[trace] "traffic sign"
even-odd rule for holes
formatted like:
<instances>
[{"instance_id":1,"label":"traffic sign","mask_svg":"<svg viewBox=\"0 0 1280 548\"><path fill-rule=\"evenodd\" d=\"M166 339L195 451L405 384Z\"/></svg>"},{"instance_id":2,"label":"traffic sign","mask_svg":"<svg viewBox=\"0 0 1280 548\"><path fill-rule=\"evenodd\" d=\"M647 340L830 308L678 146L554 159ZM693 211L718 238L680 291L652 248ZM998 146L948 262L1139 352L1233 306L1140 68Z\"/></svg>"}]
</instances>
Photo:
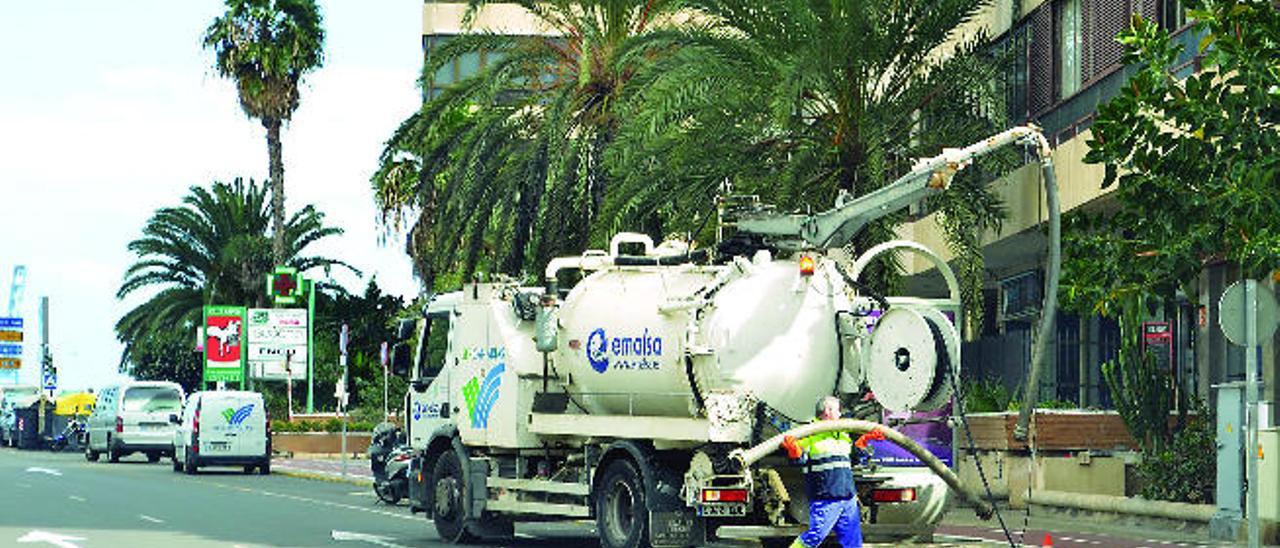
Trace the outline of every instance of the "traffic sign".
<instances>
[{"instance_id":1,"label":"traffic sign","mask_svg":"<svg viewBox=\"0 0 1280 548\"><path fill-rule=\"evenodd\" d=\"M0 329L23 329L23 318L19 317L0 317Z\"/></svg>"},{"instance_id":2,"label":"traffic sign","mask_svg":"<svg viewBox=\"0 0 1280 548\"><path fill-rule=\"evenodd\" d=\"M4 343L6 344L0 344L0 357L21 357L23 354L21 344Z\"/></svg>"},{"instance_id":3,"label":"traffic sign","mask_svg":"<svg viewBox=\"0 0 1280 548\"><path fill-rule=\"evenodd\" d=\"M346 356L349 339L349 329L348 325L344 323L341 327L340 333L339 346L340 353L342 356Z\"/></svg>"},{"instance_id":4,"label":"traffic sign","mask_svg":"<svg viewBox=\"0 0 1280 548\"><path fill-rule=\"evenodd\" d=\"M24 341L23 332L20 330L0 330L0 342L20 343Z\"/></svg>"},{"instance_id":5,"label":"traffic sign","mask_svg":"<svg viewBox=\"0 0 1280 548\"><path fill-rule=\"evenodd\" d=\"M42 383L45 390L53 391L57 389L57 373L55 369L47 368L42 376L43 383Z\"/></svg>"},{"instance_id":6,"label":"traffic sign","mask_svg":"<svg viewBox=\"0 0 1280 548\"><path fill-rule=\"evenodd\" d=\"M1257 329L1256 341L1269 340L1277 327L1277 302L1271 290L1253 280L1245 280L1231 284L1224 292L1219 303L1219 317L1221 329L1226 337L1234 344L1246 346L1250 344L1247 340L1246 325L1246 316L1251 314L1253 322ZM1252 309L1251 303L1256 301L1256 309Z\"/></svg>"},{"instance_id":7,"label":"traffic sign","mask_svg":"<svg viewBox=\"0 0 1280 548\"><path fill-rule=\"evenodd\" d=\"M0 370L15 370L21 368L21 358L0 358Z\"/></svg>"}]
</instances>

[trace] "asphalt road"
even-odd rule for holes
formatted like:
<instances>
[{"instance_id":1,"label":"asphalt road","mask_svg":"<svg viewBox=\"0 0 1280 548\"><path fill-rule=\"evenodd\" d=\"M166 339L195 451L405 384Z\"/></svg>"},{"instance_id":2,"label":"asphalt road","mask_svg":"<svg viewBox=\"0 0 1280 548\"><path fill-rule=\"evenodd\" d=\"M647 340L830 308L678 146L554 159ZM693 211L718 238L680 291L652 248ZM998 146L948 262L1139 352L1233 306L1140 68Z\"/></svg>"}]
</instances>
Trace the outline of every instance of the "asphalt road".
<instances>
[{"instance_id":1,"label":"asphalt road","mask_svg":"<svg viewBox=\"0 0 1280 548\"><path fill-rule=\"evenodd\" d=\"M420 514L410 514L406 506L387 506L377 501L369 488L349 484L274 475L268 476L244 475L239 468L209 469L194 477L172 472L167 459L152 465L136 454L117 464L88 463L81 454L22 451L0 448L0 546L80 548L104 547L275 546L423 547L444 546L431 523ZM1056 546L1155 547L1205 545L1173 532L1145 532L1120 524L1090 524L1035 517L1026 536L1017 538L1035 546L1050 532ZM590 522L517 524L516 537L480 546L560 547L587 548L598 545ZM936 546L999 546L1004 534L985 522L972 522L953 512L935 537ZM721 546L745 546L738 542Z\"/></svg>"},{"instance_id":2,"label":"asphalt road","mask_svg":"<svg viewBox=\"0 0 1280 548\"><path fill-rule=\"evenodd\" d=\"M411 515L406 507L390 507L377 502L369 489L347 484L284 477L244 475L237 469L209 469L194 477L172 472L167 459L152 465L136 454L117 464L87 462L81 454L67 453L58 454L2 449L0 453L0 546L122 547L175 546L350 546L417 547L444 546L422 514ZM556 546L594 544L592 527L585 523L520 525L516 538L501 545Z\"/></svg>"}]
</instances>

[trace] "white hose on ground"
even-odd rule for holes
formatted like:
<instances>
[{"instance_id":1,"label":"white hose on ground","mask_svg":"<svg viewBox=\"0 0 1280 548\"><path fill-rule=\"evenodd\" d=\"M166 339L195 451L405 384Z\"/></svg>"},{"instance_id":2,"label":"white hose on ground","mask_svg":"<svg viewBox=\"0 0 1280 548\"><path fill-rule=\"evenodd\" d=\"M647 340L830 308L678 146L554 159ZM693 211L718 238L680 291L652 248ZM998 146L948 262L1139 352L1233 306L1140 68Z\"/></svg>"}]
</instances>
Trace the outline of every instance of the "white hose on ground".
<instances>
[{"instance_id":1,"label":"white hose on ground","mask_svg":"<svg viewBox=\"0 0 1280 548\"><path fill-rule=\"evenodd\" d=\"M735 450L731 455L745 470L756 462L779 449L785 436L791 436L799 439L820 433L838 431L847 431L857 436L877 429L884 433L885 439L903 448L924 463L954 491L975 508L977 514L982 520L990 519L994 510L991 504L983 499L977 494L963 487L958 478L949 468L936 457L907 436L891 428L875 422L853 419L839 419L818 421L798 427L773 437L751 448Z\"/></svg>"}]
</instances>

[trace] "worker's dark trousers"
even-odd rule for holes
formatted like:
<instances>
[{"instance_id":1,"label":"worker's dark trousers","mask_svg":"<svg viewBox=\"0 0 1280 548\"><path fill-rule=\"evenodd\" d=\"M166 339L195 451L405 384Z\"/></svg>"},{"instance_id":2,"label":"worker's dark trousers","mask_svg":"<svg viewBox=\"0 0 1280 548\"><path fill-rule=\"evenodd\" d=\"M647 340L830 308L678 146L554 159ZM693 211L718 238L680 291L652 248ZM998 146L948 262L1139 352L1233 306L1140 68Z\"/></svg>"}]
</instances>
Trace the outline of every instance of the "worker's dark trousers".
<instances>
[{"instance_id":1,"label":"worker's dark trousers","mask_svg":"<svg viewBox=\"0 0 1280 548\"><path fill-rule=\"evenodd\" d=\"M792 548L817 548L834 529L842 548L862 547L862 537L860 527L860 514L856 496L848 499L838 500L815 500L810 502L809 529L798 537L792 544Z\"/></svg>"}]
</instances>

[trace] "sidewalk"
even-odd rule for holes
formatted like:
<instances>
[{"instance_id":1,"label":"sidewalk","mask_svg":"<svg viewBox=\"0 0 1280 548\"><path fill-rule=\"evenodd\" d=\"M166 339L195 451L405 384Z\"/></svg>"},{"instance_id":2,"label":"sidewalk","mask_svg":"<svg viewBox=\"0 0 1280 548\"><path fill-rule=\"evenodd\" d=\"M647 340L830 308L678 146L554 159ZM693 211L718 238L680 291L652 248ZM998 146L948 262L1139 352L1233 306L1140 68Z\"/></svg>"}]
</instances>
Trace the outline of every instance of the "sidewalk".
<instances>
[{"instance_id":1,"label":"sidewalk","mask_svg":"<svg viewBox=\"0 0 1280 548\"><path fill-rule=\"evenodd\" d=\"M343 463L340 457L325 455L298 455L292 458L282 457L275 457L272 461L272 472L288 476L327 481L342 482L368 486L372 484L373 475L370 469L368 459L359 459L349 458L346 462L346 476L343 475Z\"/></svg>"}]
</instances>

